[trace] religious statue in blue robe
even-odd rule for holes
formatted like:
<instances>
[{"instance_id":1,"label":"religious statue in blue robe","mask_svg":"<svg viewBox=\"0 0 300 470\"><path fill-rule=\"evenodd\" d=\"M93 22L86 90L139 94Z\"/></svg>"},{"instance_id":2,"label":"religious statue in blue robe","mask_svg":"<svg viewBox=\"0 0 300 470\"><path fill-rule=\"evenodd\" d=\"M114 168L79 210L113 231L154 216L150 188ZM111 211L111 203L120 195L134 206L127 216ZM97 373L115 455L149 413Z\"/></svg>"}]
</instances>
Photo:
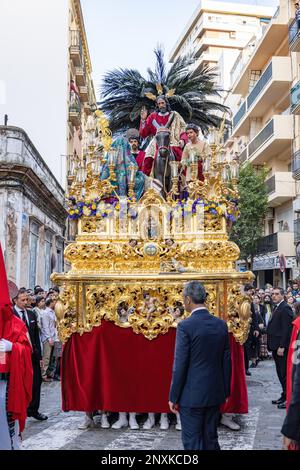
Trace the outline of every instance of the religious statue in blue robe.
<instances>
[{"instance_id":1,"label":"religious statue in blue robe","mask_svg":"<svg viewBox=\"0 0 300 470\"><path fill-rule=\"evenodd\" d=\"M116 177L116 181L111 181L111 185L115 186L115 190L118 196L128 197L129 190L130 174L129 167L132 166L136 167L134 190L136 200L139 200L143 193L145 181L145 176L138 168L137 162L131 152L131 148L126 138L121 137L116 139L110 148L117 150L114 170ZM103 166L100 173L100 180L110 179L109 161L108 163L109 155L108 153L106 156L106 162Z\"/></svg>"}]
</instances>

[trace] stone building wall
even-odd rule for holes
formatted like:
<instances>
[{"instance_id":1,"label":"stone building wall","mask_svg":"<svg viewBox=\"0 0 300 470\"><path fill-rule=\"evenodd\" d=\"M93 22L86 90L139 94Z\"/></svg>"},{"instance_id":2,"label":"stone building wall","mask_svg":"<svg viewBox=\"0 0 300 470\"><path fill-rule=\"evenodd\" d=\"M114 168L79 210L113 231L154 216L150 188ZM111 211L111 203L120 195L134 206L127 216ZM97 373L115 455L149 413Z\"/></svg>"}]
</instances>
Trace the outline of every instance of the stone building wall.
<instances>
[{"instance_id":1,"label":"stone building wall","mask_svg":"<svg viewBox=\"0 0 300 470\"><path fill-rule=\"evenodd\" d=\"M24 131L20 128L0 126L0 218L3 222L0 227L0 240L3 250L9 279L16 283L18 287L33 287L38 284L46 288L50 286L49 276L52 271L63 271L63 254L67 215L64 205L64 192L55 178Z\"/></svg>"}]
</instances>

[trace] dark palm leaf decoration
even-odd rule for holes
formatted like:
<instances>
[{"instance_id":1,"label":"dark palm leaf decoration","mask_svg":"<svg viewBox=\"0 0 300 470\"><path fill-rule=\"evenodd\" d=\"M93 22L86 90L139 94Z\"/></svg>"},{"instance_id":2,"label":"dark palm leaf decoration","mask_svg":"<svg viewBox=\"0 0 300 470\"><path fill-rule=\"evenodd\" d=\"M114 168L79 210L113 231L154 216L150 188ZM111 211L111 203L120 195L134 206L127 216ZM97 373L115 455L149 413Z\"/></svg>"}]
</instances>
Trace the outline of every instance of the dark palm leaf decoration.
<instances>
[{"instance_id":1,"label":"dark palm leaf decoration","mask_svg":"<svg viewBox=\"0 0 300 470\"><path fill-rule=\"evenodd\" d=\"M215 84L217 73L216 69L206 68L200 71L193 71L194 58L190 56L179 57L167 71L163 50L159 47L155 51L156 61L155 70L147 69L147 80L137 70L129 69L116 69L107 73L104 77L100 90L102 98L101 109L108 115L110 122L110 127L113 132L123 131L131 127L138 127L140 122L140 111L144 105L151 113L155 108L155 102L144 94L151 94L156 96L161 93L165 94L169 92L169 100L172 110L179 112L186 122L192 122L198 125L206 135L209 126L219 127L223 118L222 114L229 112L228 108L213 99L219 97L221 91Z\"/></svg>"}]
</instances>

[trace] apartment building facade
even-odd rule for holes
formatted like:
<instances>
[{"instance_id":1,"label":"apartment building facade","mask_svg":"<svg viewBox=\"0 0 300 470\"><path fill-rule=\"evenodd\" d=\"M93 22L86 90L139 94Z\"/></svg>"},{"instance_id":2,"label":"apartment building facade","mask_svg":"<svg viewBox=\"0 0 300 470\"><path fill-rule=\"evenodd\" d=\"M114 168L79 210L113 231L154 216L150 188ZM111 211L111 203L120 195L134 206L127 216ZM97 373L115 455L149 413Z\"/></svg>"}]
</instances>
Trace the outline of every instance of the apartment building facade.
<instances>
[{"instance_id":1,"label":"apartment building facade","mask_svg":"<svg viewBox=\"0 0 300 470\"><path fill-rule=\"evenodd\" d=\"M244 50L249 41L260 37L264 28L270 20L273 14L274 9L269 7L265 7L243 4L239 4L227 2L220 2L209 0L202 0L190 20L173 49L170 56L170 61L173 62L180 56L190 53L195 57L195 69L201 69L207 66L211 67L218 66L220 75L219 83L224 89L228 89L230 82L230 71L239 53Z\"/></svg>"},{"instance_id":2,"label":"apartment building facade","mask_svg":"<svg viewBox=\"0 0 300 470\"><path fill-rule=\"evenodd\" d=\"M80 156L83 150L83 140L88 116L97 109L96 97L92 77L92 66L88 46L80 0L69 0L69 41L68 80L68 116L67 139L67 153L63 162L63 166L65 170L64 175L68 176L73 158Z\"/></svg>"},{"instance_id":3,"label":"apartment building facade","mask_svg":"<svg viewBox=\"0 0 300 470\"><path fill-rule=\"evenodd\" d=\"M0 47L1 65L0 88L0 117L2 125L4 116L8 115L8 125L19 127L26 131L49 167L62 186L66 187L67 160L70 155L81 153L82 139L87 116L96 105L95 92L91 76L92 70L80 0L55 0L44 2L42 9L40 0L27 0L23 2L16 0L2 0L0 20Z\"/></svg>"},{"instance_id":4,"label":"apartment building facade","mask_svg":"<svg viewBox=\"0 0 300 470\"><path fill-rule=\"evenodd\" d=\"M295 14L293 1L281 0L278 9L250 55L246 48L238 57L231 74L231 94L226 101L233 109L232 132L225 145L228 153L238 153L241 165L248 161L256 167L266 166L268 173L266 182L268 195L268 212L264 224L264 236L259 242L252 269L257 275L258 285L263 288L266 283L285 287L289 279L296 278L299 274L297 254L297 247L300 241L300 198L298 178L300 178L300 164L299 155L300 144L299 127L300 101L299 84L300 76L299 61L300 43L298 29L294 19Z\"/></svg>"}]
</instances>

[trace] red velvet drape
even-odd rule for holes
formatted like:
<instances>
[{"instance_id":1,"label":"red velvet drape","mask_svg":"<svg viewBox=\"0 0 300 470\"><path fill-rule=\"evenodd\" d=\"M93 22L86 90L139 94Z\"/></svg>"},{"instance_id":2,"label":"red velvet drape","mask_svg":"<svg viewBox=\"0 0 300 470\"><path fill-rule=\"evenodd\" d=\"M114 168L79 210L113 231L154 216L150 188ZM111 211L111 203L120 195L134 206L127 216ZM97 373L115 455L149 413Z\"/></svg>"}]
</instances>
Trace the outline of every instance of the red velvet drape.
<instances>
[{"instance_id":1,"label":"red velvet drape","mask_svg":"<svg viewBox=\"0 0 300 470\"><path fill-rule=\"evenodd\" d=\"M102 321L101 327L96 327L90 332L83 335L73 334L64 347L62 361L62 394L63 410L90 411L98 410L140 412L169 412L168 399L172 373L176 333L176 329L170 329L168 333L150 341L143 336L135 334L130 328L126 329L121 328L110 322ZM248 404L243 357L243 348L235 342L234 338L230 334L230 342L233 361L232 393L228 402L225 406L226 412L247 413L248 409Z\"/></svg>"},{"instance_id":2,"label":"red velvet drape","mask_svg":"<svg viewBox=\"0 0 300 470\"><path fill-rule=\"evenodd\" d=\"M248 413L248 399L246 379L245 370L244 355L244 351L243 346L236 342L233 335L230 332L229 337L230 341L231 359L232 367L231 388L231 392L230 396L225 404L221 408L221 413L230 413L243 414Z\"/></svg>"},{"instance_id":3,"label":"red velvet drape","mask_svg":"<svg viewBox=\"0 0 300 470\"><path fill-rule=\"evenodd\" d=\"M143 335L133 333L131 328L125 329L117 326L110 322L103 321L100 327L95 327L91 333L85 333L82 337L74 333L63 349L62 368L62 388L63 410L93 411L98 410L139 412L168 412L168 398L171 379L176 330L172 329L167 333L151 341L147 340Z\"/></svg>"}]
</instances>

